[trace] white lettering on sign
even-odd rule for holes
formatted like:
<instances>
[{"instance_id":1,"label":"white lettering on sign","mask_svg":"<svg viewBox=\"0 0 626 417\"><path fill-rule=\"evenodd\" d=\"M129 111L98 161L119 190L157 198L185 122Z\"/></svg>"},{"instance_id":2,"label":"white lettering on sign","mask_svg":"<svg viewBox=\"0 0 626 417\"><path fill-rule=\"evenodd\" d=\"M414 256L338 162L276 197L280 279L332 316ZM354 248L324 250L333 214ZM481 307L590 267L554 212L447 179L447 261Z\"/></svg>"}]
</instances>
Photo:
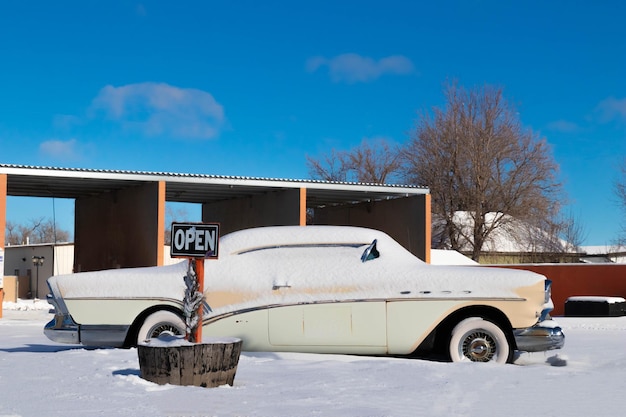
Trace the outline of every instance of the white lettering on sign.
<instances>
[{"instance_id":1,"label":"white lettering on sign","mask_svg":"<svg viewBox=\"0 0 626 417\"><path fill-rule=\"evenodd\" d=\"M172 256L210 257L217 257L217 251L219 235L219 229L217 224L182 224L172 223L172 248L171 252Z\"/></svg>"},{"instance_id":2,"label":"white lettering on sign","mask_svg":"<svg viewBox=\"0 0 626 417\"><path fill-rule=\"evenodd\" d=\"M215 230L199 230L194 227L187 230L186 232L182 230L176 230L174 237L174 245L177 250L182 250L189 251L190 249L194 251L202 251L206 252L215 250L216 232Z\"/></svg>"}]
</instances>

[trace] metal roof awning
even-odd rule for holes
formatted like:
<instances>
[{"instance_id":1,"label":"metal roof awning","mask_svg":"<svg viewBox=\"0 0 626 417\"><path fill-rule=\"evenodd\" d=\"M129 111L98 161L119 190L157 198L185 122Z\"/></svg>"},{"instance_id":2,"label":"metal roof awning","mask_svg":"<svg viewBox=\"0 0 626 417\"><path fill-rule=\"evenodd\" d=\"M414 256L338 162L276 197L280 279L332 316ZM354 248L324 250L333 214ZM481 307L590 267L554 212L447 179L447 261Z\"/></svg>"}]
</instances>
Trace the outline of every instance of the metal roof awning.
<instances>
[{"instance_id":1,"label":"metal roof awning","mask_svg":"<svg viewBox=\"0 0 626 417\"><path fill-rule=\"evenodd\" d=\"M63 168L0 164L0 174L7 174L7 196L20 196L68 198L76 198L114 191L146 183L162 181L166 183L166 201L177 202L206 203L263 194L278 190L307 188L307 206L315 207L404 197L429 193L429 188L421 186L359 183L230 176L157 172Z\"/></svg>"}]
</instances>

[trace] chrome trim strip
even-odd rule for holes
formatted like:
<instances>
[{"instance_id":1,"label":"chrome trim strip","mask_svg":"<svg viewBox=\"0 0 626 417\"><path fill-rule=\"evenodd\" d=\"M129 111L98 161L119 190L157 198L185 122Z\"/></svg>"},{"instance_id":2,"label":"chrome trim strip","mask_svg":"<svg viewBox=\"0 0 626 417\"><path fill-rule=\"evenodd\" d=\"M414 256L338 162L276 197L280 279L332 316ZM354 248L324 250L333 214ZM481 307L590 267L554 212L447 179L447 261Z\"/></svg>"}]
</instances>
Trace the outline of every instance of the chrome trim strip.
<instances>
[{"instance_id":1,"label":"chrome trim strip","mask_svg":"<svg viewBox=\"0 0 626 417\"><path fill-rule=\"evenodd\" d=\"M284 244L280 244L261 246L242 250L238 252L233 253L237 255L242 255L254 252L266 250L277 249L289 249L294 248L298 249L307 248L336 248L343 247L358 248L369 245L371 243L304 243Z\"/></svg>"},{"instance_id":2,"label":"chrome trim strip","mask_svg":"<svg viewBox=\"0 0 626 417\"><path fill-rule=\"evenodd\" d=\"M50 291L50 293L46 295L46 299L48 303L52 305L55 309L55 314L64 314L69 315L69 311L63 299L58 292L57 287L51 285L50 281L45 281Z\"/></svg>"},{"instance_id":3,"label":"chrome trim strip","mask_svg":"<svg viewBox=\"0 0 626 417\"><path fill-rule=\"evenodd\" d=\"M99 346L122 347L126 338L130 325L80 325L80 336L82 344L88 346Z\"/></svg>"},{"instance_id":4,"label":"chrome trim strip","mask_svg":"<svg viewBox=\"0 0 626 417\"><path fill-rule=\"evenodd\" d=\"M546 279L544 285L544 304L548 303L551 299L551 295L552 281L548 279Z\"/></svg>"},{"instance_id":5,"label":"chrome trim strip","mask_svg":"<svg viewBox=\"0 0 626 417\"><path fill-rule=\"evenodd\" d=\"M538 322L542 322L549 319L549 313L554 309L550 307L551 308L544 308L541 313L539 318Z\"/></svg>"},{"instance_id":6,"label":"chrome trim strip","mask_svg":"<svg viewBox=\"0 0 626 417\"><path fill-rule=\"evenodd\" d=\"M178 305L182 306L183 304L182 300L178 299L162 297L100 297L68 297L64 300L73 301L134 301L143 300L150 301L154 301L169 302Z\"/></svg>"},{"instance_id":7,"label":"chrome trim strip","mask_svg":"<svg viewBox=\"0 0 626 417\"><path fill-rule=\"evenodd\" d=\"M223 313L210 317L203 317L202 326L215 322L224 318L259 310L268 310L272 308L306 305L333 304L363 302L396 302L419 301L500 301L515 301L513 302L527 301L523 298L488 298L442 297L423 297L419 298L402 298L380 299L358 299L334 300L303 302L299 302L280 304L275 304L251 307Z\"/></svg>"}]
</instances>

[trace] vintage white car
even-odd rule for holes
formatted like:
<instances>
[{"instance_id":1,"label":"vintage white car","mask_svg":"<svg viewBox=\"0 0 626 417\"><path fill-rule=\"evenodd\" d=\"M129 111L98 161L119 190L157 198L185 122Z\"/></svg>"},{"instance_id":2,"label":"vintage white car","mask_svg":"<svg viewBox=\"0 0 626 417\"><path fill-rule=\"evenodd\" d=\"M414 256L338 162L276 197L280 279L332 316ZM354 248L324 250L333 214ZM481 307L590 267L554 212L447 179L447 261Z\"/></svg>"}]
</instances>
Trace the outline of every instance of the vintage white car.
<instances>
[{"instance_id":1,"label":"vintage white car","mask_svg":"<svg viewBox=\"0 0 626 417\"><path fill-rule=\"evenodd\" d=\"M533 272L474 266L435 266L424 263L383 232L363 228L335 226L284 226L250 229L227 234L219 240L219 260L205 260L205 311L203 315L203 336L228 336L241 338L246 351L280 351L382 355L426 355L431 351L455 361L511 362L515 351L542 351L561 348L565 342L562 330L549 316L552 306L549 280ZM49 301L55 308L55 317L43 330L54 341L96 346L130 346L162 334L184 334L182 303L188 262L184 260L176 265L79 273L48 278Z\"/></svg>"}]
</instances>

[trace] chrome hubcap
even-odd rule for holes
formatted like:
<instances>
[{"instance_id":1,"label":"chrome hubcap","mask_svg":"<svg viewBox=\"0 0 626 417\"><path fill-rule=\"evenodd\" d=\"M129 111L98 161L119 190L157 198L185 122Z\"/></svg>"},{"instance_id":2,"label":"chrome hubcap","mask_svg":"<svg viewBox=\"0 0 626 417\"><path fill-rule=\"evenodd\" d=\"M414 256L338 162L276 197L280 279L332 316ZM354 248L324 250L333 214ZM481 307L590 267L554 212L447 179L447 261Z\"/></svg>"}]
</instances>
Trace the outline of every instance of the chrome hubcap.
<instances>
[{"instance_id":1,"label":"chrome hubcap","mask_svg":"<svg viewBox=\"0 0 626 417\"><path fill-rule=\"evenodd\" d=\"M169 323L159 323L153 327L150 331L148 335L149 338L157 338L162 335L171 336L178 336L184 334L177 327Z\"/></svg>"},{"instance_id":2,"label":"chrome hubcap","mask_svg":"<svg viewBox=\"0 0 626 417\"><path fill-rule=\"evenodd\" d=\"M463 341L462 350L463 355L472 361L479 362L487 362L493 359L496 354L496 343L493 337L487 332L477 330L467 335Z\"/></svg>"}]
</instances>

